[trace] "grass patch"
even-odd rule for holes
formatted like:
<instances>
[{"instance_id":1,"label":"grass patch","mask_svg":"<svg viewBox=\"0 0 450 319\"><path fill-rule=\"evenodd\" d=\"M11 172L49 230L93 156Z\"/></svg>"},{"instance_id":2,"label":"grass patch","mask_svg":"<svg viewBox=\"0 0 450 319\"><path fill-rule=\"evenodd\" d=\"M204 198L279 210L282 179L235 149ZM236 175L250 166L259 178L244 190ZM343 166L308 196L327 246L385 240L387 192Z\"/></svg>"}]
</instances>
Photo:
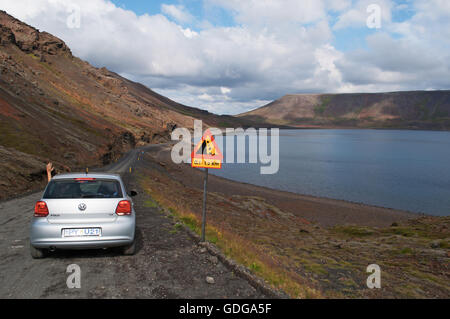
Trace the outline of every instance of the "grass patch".
<instances>
[{"instance_id":1,"label":"grass patch","mask_svg":"<svg viewBox=\"0 0 450 319\"><path fill-rule=\"evenodd\" d=\"M170 234L174 234L179 233L177 232L183 229L183 225L184 224L178 223L174 225L172 230L169 231Z\"/></svg>"},{"instance_id":2,"label":"grass patch","mask_svg":"<svg viewBox=\"0 0 450 319\"><path fill-rule=\"evenodd\" d=\"M446 249L450 249L450 240L443 240L439 242L439 248Z\"/></svg>"},{"instance_id":3,"label":"grass patch","mask_svg":"<svg viewBox=\"0 0 450 319\"><path fill-rule=\"evenodd\" d=\"M410 255L414 254L414 250L413 249L409 247L404 247L406 248L402 248L399 252L401 254L406 255Z\"/></svg>"},{"instance_id":4,"label":"grass patch","mask_svg":"<svg viewBox=\"0 0 450 319\"><path fill-rule=\"evenodd\" d=\"M328 96L322 98L322 103L314 108L314 111L316 115L323 115L327 109L329 104L331 100L332 99Z\"/></svg>"},{"instance_id":5,"label":"grass patch","mask_svg":"<svg viewBox=\"0 0 450 319\"><path fill-rule=\"evenodd\" d=\"M44 62L40 62L41 67L42 66L50 72L57 77L59 77L59 72L58 72L51 67L48 63Z\"/></svg>"},{"instance_id":6,"label":"grass patch","mask_svg":"<svg viewBox=\"0 0 450 319\"><path fill-rule=\"evenodd\" d=\"M198 234L201 232L201 226L199 222L198 220L197 222L196 216L192 214L192 215L185 216L181 216L180 219L183 223L185 225L193 231Z\"/></svg>"},{"instance_id":7,"label":"grass patch","mask_svg":"<svg viewBox=\"0 0 450 319\"><path fill-rule=\"evenodd\" d=\"M274 257L267 254L256 247L252 243L237 235L225 231L216 245L230 258L250 269L254 273L264 278L266 282L275 288L281 289L294 298L317 298L322 296L316 290L300 283L300 278L295 274L281 267Z\"/></svg>"},{"instance_id":8,"label":"grass patch","mask_svg":"<svg viewBox=\"0 0 450 319\"><path fill-rule=\"evenodd\" d=\"M281 289L294 298L318 298L323 296L317 290L306 285L300 276L294 272L289 270L284 267L285 261L281 261L279 256L274 256L264 250L248 240L240 236L234 232L228 231L214 224L212 220L209 220L206 230L206 240L214 244L228 257L234 260L262 278L270 285L276 289ZM176 202L175 200L164 195L159 186L149 187L151 180L143 178L141 181L142 185L152 197L156 199L161 206L168 207L167 211L184 225L199 235L201 234L201 217L195 214L183 203ZM324 274L325 270L316 265L312 265L311 270Z\"/></svg>"},{"instance_id":9,"label":"grass patch","mask_svg":"<svg viewBox=\"0 0 450 319\"><path fill-rule=\"evenodd\" d=\"M358 286L354 280L350 278L348 278L341 281L341 282L344 286L348 287L357 288Z\"/></svg>"},{"instance_id":10,"label":"grass patch","mask_svg":"<svg viewBox=\"0 0 450 319\"><path fill-rule=\"evenodd\" d=\"M154 201L151 199L149 199L144 201L143 206L146 208L154 208L158 207L158 204Z\"/></svg>"},{"instance_id":11,"label":"grass patch","mask_svg":"<svg viewBox=\"0 0 450 319\"><path fill-rule=\"evenodd\" d=\"M383 233L399 235L405 237L418 237L426 239L445 239L448 235L444 232L437 231L432 229L425 225L421 225L419 226L407 226L391 227L382 231Z\"/></svg>"},{"instance_id":12,"label":"grass patch","mask_svg":"<svg viewBox=\"0 0 450 319\"><path fill-rule=\"evenodd\" d=\"M85 131L94 135L98 137L105 138L104 134L101 130L97 129L96 129L87 123L85 119L72 117L60 111L53 109L49 107L45 107L45 110L51 114L73 125L83 131Z\"/></svg>"},{"instance_id":13,"label":"grass patch","mask_svg":"<svg viewBox=\"0 0 450 319\"><path fill-rule=\"evenodd\" d=\"M420 289L417 285L413 284L406 284L404 285L399 285L393 288L397 292L397 294L405 296L408 298L410 298L417 299L422 297L420 292L417 290Z\"/></svg>"},{"instance_id":14,"label":"grass patch","mask_svg":"<svg viewBox=\"0 0 450 319\"><path fill-rule=\"evenodd\" d=\"M410 275L427 281L432 282L439 285L440 286L443 284L442 279L432 274L427 273L419 271L420 270L410 270L409 273Z\"/></svg>"},{"instance_id":15,"label":"grass patch","mask_svg":"<svg viewBox=\"0 0 450 319\"><path fill-rule=\"evenodd\" d=\"M374 230L367 227L353 226L336 226L332 228L331 227L331 231L337 234L338 234L351 237L366 237L371 236L375 234Z\"/></svg>"},{"instance_id":16,"label":"grass patch","mask_svg":"<svg viewBox=\"0 0 450 319\"><path fill-rule=\"evenodd\" d=\"M41 156L44 154L48 154L48 147L37 137L31 134L23 127L19 123L15 123L11 121L6 121L0 120L0 145L9 148L13 148L19 151L30 154Z\"/></svg>"},{"instance_id":17,"label":"grass patch","mask_svg":"<svg viewBox=\"0 0 450 319\"><path fill-rule=\"evenodd\" d=\"M40 58L36 56L34 55L36 54L31 53L26 54L33 59L36 60L40 60Z\"/></svg>"},{"instance_id":18,"label":"grass patch","mask_svg":"<svg viewBox=\"0 0 450 319\"><path fill-rule=\"evenodd\" d=\"M196 215L191 213L187 214L182 214L176 209L170 206L168 209L171 215L177 217L181 222L184 225L190 229L197 234L201 236L201 222ZM218 242L220 233L217 229L207 224L206 230L205 237L208 242L215 244ZM177 224L180 228L177 229L180 229L182 226L181 224Z\"/></svg>"},{"instance_id":19,"label":"grass patch","mask_svg":"<svg viewBox=\"0 0 450 319\"><path fill-rule=\"evenodd\" d=\"M305 265L305 269L306 271L321 275L327 275L328 273L328 272L322 265L314 263L309 263Z\"/></svg>"},{"instance_id":20,"label":"grass patch","mask_svg":"<svg viewBox=\"0 0 450 319\"><path fill-rule=\"evenodd\" d=\"M400 235L406 237L412 237L416 235L417 233L412 228L406 227L392 227L387 231L393 234Z\"/></svg>"},{"instance_id":21,"label":"grass patch","mask_svg":"<svg viewBox=\"0 0 450 319\"><path fill-rule=\"evenodd\" d=\"M249 267L249 269L256 273L259 273L261 270L261 265L259 263L255 262L253 262Z\"/></svg>"}]
</instances>

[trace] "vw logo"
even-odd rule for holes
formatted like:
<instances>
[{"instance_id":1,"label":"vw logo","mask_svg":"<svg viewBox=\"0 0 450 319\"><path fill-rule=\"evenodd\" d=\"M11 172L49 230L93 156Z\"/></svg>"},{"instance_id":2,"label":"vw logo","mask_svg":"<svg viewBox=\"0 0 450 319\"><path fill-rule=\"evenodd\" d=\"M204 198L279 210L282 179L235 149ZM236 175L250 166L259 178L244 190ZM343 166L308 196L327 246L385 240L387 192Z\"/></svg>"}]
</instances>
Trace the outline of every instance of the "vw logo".
<instances>
[{"instance_id":1,"label":"vw logo","mask_svg":"<svg viewBox=\"0 0 450 319\"><path fill-rule=\"evenodd\" d=\"M85 211L87 207L86 204L82 203L81 202L78 206L78 209L81 211Z\"/></svg>"}]
</instances>

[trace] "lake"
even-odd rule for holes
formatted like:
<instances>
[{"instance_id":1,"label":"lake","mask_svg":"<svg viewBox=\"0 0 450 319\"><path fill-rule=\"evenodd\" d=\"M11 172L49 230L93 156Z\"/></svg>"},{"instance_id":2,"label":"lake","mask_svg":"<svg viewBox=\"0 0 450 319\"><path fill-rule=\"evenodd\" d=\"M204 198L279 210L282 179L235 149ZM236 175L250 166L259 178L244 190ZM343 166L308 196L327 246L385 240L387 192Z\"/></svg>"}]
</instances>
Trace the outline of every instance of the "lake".
<instances>
[{"instance_id":1,"label":"lake","mask_svg":"<svg viewBox=\"0 0 450 319\"><path fill-rule=\"evenodd\" d=\"M280 169L276 175L260 175L260 164L224 164L222 170L210 170L210 173L230 179L290 192L362 203L366 204L434 215L450 216L450 132L383 130L280 130Z\"/></svg>"}]
</instances>

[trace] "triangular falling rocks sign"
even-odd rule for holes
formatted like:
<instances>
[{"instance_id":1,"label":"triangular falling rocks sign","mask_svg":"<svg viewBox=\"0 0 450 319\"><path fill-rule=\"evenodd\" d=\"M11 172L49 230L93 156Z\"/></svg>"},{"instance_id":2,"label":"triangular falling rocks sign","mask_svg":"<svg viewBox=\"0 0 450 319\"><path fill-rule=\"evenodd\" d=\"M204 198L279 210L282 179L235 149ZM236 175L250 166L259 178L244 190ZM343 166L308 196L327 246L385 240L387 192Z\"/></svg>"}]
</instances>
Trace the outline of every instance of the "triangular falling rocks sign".
<instances>
[{"instance_id":1,"label":"triangular falling rocks sign","mask_svg":"<svg viewBox=\"0 0 450 319\"><path fill-rule=\"evenodd\" d=\"M198 168L204 168L221 169L222 167L223 156L219 148L216 143L214 138L209 129L208 129L203 136L199 143L195 147L191 155L191 166Z\"/></svg>"}]
</instances>

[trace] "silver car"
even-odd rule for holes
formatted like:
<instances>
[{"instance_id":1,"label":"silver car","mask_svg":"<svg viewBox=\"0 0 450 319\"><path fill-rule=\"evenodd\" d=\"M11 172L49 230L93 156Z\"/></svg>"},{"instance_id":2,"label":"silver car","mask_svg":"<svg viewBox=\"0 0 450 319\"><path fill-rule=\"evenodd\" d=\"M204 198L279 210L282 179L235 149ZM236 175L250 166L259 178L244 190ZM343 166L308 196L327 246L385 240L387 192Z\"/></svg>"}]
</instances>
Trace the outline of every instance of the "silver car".
<instances>
[{"instance_id":1,"label":"silver car","mask_svg":"<svg viewBox=\"0 0 450 319\"><path fill-rule=\"evenodd\" d=\"M41 200L36 203L34 215L31 225L30 238L30 250L32 258L44 258L46 251L58 249L83 249L117 247L122 247L124 254L131 255L135 253L135 232L136 224L135 213L131 197L137 194L133 191L127 194L122 180L119 175L107 174L62 174L54 177L47 186Z\"/></svg>"}]
</instances>

